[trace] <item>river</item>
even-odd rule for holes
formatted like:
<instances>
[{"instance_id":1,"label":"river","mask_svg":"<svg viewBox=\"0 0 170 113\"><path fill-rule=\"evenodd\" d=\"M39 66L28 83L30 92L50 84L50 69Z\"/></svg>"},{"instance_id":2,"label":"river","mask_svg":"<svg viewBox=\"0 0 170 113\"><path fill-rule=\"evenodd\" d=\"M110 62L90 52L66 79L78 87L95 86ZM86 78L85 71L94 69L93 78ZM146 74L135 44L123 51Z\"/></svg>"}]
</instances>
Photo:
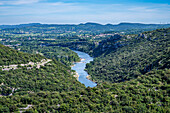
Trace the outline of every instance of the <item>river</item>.
<instances>
[{"instance_id":1,"label":"river","mask_svg":"<svg viewBox=\"0 0 170 113\"><path fill-rule=\"evenodd\" d=\"M85 71L84 70L86 66L86 64L90 62L90 61L94 61L92 60L94 59L87 54L83 52L72 50L77 53L80 58L82 58L81 62L79 62L75 63L73 67L72 66L72 70L74 70L78 73L79 77L78 79L79 81L80 82L86 86L86 87L90 86L88 87L95 87L97 84L93 82L92 81L87 79L86 77L88 76L88 73Z\"/></svg>"}]
</instances>

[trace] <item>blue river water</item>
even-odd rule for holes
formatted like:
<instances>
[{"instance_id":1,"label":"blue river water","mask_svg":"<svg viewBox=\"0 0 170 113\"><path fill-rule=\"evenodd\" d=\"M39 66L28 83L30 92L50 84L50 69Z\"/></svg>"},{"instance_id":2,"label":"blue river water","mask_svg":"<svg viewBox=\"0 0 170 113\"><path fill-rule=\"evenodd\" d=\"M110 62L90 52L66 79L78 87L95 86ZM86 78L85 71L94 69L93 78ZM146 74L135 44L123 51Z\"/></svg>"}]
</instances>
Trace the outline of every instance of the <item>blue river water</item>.
<instances>
[{"instance_id":1,"label":"blue river water","mask_svg":"<svg viewBox=\"0 0 170 113\"><path fill-rule=\"evenodd\" d=\"M92 60L94 59L87 54L83 52L72 50L77 53L80 58L82 59L81 62L74 63L74 67L73 65L72 70L74 70L78 73L79 77L78 79L79 81L80 82L86 86L86 87L90 86L88 87L95 87L97 84L93 82L92 81L87 79L86 77L88 76L88 73L85 71L84 70L86 66L86 64L90 62L90 61L94 61Z\"/></svg>"}]
</instances>

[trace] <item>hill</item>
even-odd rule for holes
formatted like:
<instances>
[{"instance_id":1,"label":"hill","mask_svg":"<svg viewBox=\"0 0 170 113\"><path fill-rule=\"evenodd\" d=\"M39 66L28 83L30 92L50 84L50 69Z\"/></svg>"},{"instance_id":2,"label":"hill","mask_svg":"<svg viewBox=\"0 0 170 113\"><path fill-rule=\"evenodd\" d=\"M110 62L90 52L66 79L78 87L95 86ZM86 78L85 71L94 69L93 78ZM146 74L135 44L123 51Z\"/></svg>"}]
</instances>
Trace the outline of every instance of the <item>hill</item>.
<instances>
[{"instance_id":1,"label":"hill","mask_svg":"<svg viewBox=\"0 0 170 113\"><path fill-rule=\"evenodd\" d=\"M131 29L131 30L133 29L138 30L136 29L140 30L139 29L151 30L163 28L167 28L170 27L170 24L150 24L134 23L121 23L116 25L110 24L103 25L98 23L97 23L87 22L89 23L82 24L82 23L77 25L73 24L48 24L32 23L28 24L12 25L0 25L0 29L14 28L18 28L20 29L22 28L30 30L28 29L32 28L36 28L40 30L48 28L48 27L52 27L56 29L56 30L65 31L81 31L79 30L88 31L98 32L111 31L119 31Z\"/></svg>"},{"instance_id":2,"label":"hill","mask_svg":"<svg viewBox=\"0 0 170 113\"><path fill-rule=\"evenodd\" d=\"M166 28L168 29L161 29L153 31L147 32L137 35L130 35L123 37L117 35L114 37L112 37L101 42L100 42L99 46L95 48L91 54L96 57L97 56L94 61L89 64L87 64L86 68L88 72L91 76L92 77L91 79L98 82L102 81L117 82L128 80L135 78L140 75L150 71L150 70L155 69L168 68L170 67L169 63L170 53L169 49L170 39L170 28Z\"/></svg>"},{"instance_id":3,"label":"hill","mask_svg":"<svg viewBox=\"0 0 170 113\"><path fill-rule=\"evenodd\" d=\"M13 25L0 25L0 29L13 28L19 28L31 26L40 25L40 23L30 23L28 24Z\"/></svg>"},{"instance_id":4,"label":"hill","mask_svg":"<svg viewBox=\"0 0 170 113\"><path fill-rule=\"evenodd\" d=\"M130 113L137 112L169 112L169 85L170 71L166 69L162 70L152 71L146 74L141 76L136 79L125 82L111 84L106 82L102 84L98 85L98 87L94 88L84 88L80 89L80 85L77 91L75 88L67 92L68 88L64 89L66 92L62 89L54 91L51 86L49 90L48 87L49 82L41 84L40 86L43 85L43 92L42 89L39 92L35 91L15 91L15 94L11 96L0 97L0 112L8 112L23 111L22 108L26 108L27 106L31 106L25 112L61 112L59 113L66 112L122 112L126 112ZM57 87L58 84L59 89L62 85L56 83L53 87ZM38 87L34 88L38 90ZM68 85L68 82L65 84ZM75 86L76 88L76 83Z\"/></svg>"},{"instance_id":5,"label":"hill","mask_svg":"<svg viewBox=\"0 0 170 113\"><path fill-rule=\"evenodd\" d=\"M2 45L0 45L0 50L1 54L0 55L1 61L4 61L1 64L2 68L0 68L0 72L1 76L0 81L1 87L8 87L12 90L13 88L19 90L16 92L29 91L35 91L48 90L48 91L52 90L54 91L67 90L73 86L77 84L77 89L80 85L80 88L84 86L79 83L73 76L74 71L73 70L72 72L70 67L66 66L60 62L56 61L55 59L51 60L50 59L46 60L45 61L46 58L40 55L33 55L26 53L21 52ZM12 63L12 66L17 65L18 66L14 69L5 69L7 70L1 69L6 66L7 63L10 67ZM33 63L28 63L31 62Z\"/></svg>"},{"instance_id":6,"label":"hill","mask_svg":"<svg viewBox=\"0 0 170 113\"><path fill-rule=\"evenodd\" d=\"M73 62L79 62L80 60L79 56L74 52L68 48L64 47L54 46L41 46L34 44L31 45L27 44L30 46L25 46L25 45L21 47L22 46L18 47L21 49L19 50L24 52L31 53L35 53L35 50L37 54L40 54L46 57L46 58L55 59L60 62L68 66L72 65Z\"/></svg>"},{"instance_id":7,"label":"hill","mask_svg":"<svg viewBox=\"0 0 170 113\"><path fill-rule=\"evenodd\" d=\"M11 48L5 46L1 44L0 45L0 66L6 65L17 64L25 64L31 62L39 62L43 59L44 59L46 58L42 56L37 54L38 55L33 55L26 53L20 52Z\"/></svg>"}]
</instances>

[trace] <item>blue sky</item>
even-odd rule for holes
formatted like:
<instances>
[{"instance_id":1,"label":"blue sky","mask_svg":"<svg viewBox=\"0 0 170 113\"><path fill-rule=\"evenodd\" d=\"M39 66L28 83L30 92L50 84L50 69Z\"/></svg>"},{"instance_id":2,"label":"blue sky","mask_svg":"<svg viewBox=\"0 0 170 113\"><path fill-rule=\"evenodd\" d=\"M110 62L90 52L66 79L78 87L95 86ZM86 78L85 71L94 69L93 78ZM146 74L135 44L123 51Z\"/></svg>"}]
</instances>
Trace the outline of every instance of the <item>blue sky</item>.
<instances>
[{"instance_id":1,"label":"blue sky","mask_svg":"<svg viewBox=\"0 0 170 113\"><path fill-rule=\"evenodd\" d=\"M0 25L5 24L13 24L32 23L65 24L76 24L90 22L95 22L103 24L111 23L112 24L116 24L122 22L126 22L149 23L170 23L170 0L0 0Z\"/></svg>"}]
</instances>

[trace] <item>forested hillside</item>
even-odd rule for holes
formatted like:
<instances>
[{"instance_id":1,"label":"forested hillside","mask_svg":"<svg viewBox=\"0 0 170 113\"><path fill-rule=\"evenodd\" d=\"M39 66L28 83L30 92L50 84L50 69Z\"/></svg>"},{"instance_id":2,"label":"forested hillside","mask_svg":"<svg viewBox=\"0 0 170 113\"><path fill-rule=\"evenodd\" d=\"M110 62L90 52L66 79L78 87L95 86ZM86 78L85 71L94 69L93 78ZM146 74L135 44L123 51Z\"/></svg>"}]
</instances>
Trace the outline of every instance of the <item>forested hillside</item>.
<instances>
[{"instance_id":1,"label":"forested hillside","mask_svg":"<svg viewBox=\"0 0 170 113\"><path fill-rule=\"evenodd\" d=\"M28 94L35 94L39 92L39 94L44 93L40 91L50 92L54 92L55 91L59 93L63 92L74 91L78 91L85 88L86 87L79 82L78 82L75 77L73 77L74 73L75 72L71 70L71 68L64 65L60 62L59 62L54 59L52 61L48 62L43 66L41 66L38 69L36 65L30 68L29 69L30 65L23 66L19 66L19 69L3 70L0 67L0 101L1 99L0 106L0 112L12 112L20 110L17 108L22 108L27 106L27 100L29 97L25 96ZM26 59L26 61L32 60L34 57L37 58L36 60L38 61L42 58L46 58L39 55L40 57L36 57L35 56L37 55L32 55L27 53L20 52L10 48L1 45L1 52L4 54L0 54L1 59L2 58L6 58L9 63L18 63L17 61L20 57ZM14 104L12 100L13 97L17 99L18 97L23 101L18 103L18 102ZM41 103L42 102L38 100L36 100L40 98L36 98L35 102L36 101ZM13 57L16 58L14 62L12 59ZM4 56L8 56L8 54L12 57L6 57ZM20 96L25 98L21 99ZM33 98L31 100L29 99L30 103ZM9 99L10 103L7 102ZM3 102L1 102L5 100L7 101ZM7 52L3 52L3 51L3 50ZM22 62L20 63L24 63L26 62ZM16 100L19 101L21 100Z\"/></svg>"},{"instance_id":2,"label":"forested hillside","mask_svg":"<svg viewBox=\"0 0 170 113\"><path fill-rule=\"evenodd\" d=\"M46 57L47 58L53 59L53 58L62 63L68 66L72 65L73 62L77 62L81 60L80 59L77 54L68 48L64 47L52 46L41 46L37 45L27 46L22 45L24 46L20 47L20 51L21 51L25 52L30 53L40 54Z\"/></svg>"},{"instance_id":3,"label":"forested hillside","mask_svg":"<svg viewBox=\"0 0 170 113\"><path fill-rule=\"evenodd\" d=\"M99 42L99 45L91 50L89 53L91 56L96 57L100 57L98 56L109 54L109 53L117 50L117 49L122 47L123 46L127 45L127 41L122 42L121 39L124 37L118 34L114 34L116 35L110 37L105 40L101 40L103 41Z\"/></svg>"},{"instance_id":4,"label":"forested hillside","mask_svg":"<svg viewBox=\"0 0 170 113\"><path fill-rule=\"evenodd\" d=\"M30 87L30 91L22 91L16 90L13 96L6 96L0 97L0 112L12 112L20 110L21 108L25 108L26 106L31 105L31 107L25 112L61 112L59 113L66 112L126 112L130 113L137 112L170 112L169 105L169 86L170 70L164 69L166 70L159 70L150 72L137 78L137 79L125 82L110 84L106 82L103 84L98 85L98 87L94 88L81 88L81 84L78 85L78 89L76 84L66 87L71 81L65 83L65 89L61 81L56 82L55 85L50 86L49 82L43 82L43 89L35 88L40 91L32 91ZM58 88L54 92L55 87ZM52 77L51 74L48 78ZM50 82L53 83L53 81ZM55 81L54 77L53 78Z\"/></svg>"},{"instance_id":5,"label":"forested hillside","mask_svg":"<svg viewBox=\"0 0 170 113\"><path fill-rule=\"evenodd\" d=\"M38 62L43 59L47 59L47 61L44 65L40 65L37 69L37 65L27 65L23 66L19 65L17 69L3 70L0 67L0 112L5 113L15 112L38 113L43 113L48 112L57 113L70 112L74 113L79 112L106 112L117 113L126 112L130 113L139 112L157 113L158 112L169 113L170 111L169 107L170 103L169 99L170 67L170 50L169 46L170 42L170 28L166 29L159 29L154 31L146 32L136 35L125 35L125 36L117 34L106 39L106 37L94 40L87 38L87 40L76 37L59 37L51 36L56 40L53 40L48 37L44 38L43 34L38 33L27 36L20 34L16 35L10 34L10 30L5 30L9 33L1 34L2 43L11 44L15 49L22 50L18 51L0 44L0 58L6 60L2 60L1 66L12 64L18 64L31 62ZM61 47L55 47L60 45L88 52L93 56L95 56L95 60L87 65L87 70L91 76L91 79L98 82L97 86L93 88L87 87L87 88L73 77L74 71L69 67L70 61L79 60L76 54L67 48ZM21 46L16 46L19 42ZM49 60L45 56L53 59ZM24 53L20 51L29 52L28 53ZM62 59L56 59L61 56ZM63 58L65 62L61 62ZM28 54L33 53L34 55Z\"/></svg>"},{"instance_id":6,"label":"forested hillside","mask_svg":"<svg viewBox=\"0 0 170 113\"><path fill-rule=\"evenodd\" d=\"M45 57L42 56L37 54L38 55L32 55L30 54L17 51L8 47L4 47L6 46L0 44L0 66L15 64L25 64L31 62L38 62L45 58Z\"/></svg>"},{"instance_id":7,"label":"forested hillside","mask_svg":"<svg viewBox=\"0 0 170 113\"><path fill-rule=\"evenodd\" d=\"M113 39L112 40L108 39L101 42L100 43L101 45L94 49L92 55L100 57L95 58L95 60L86 66L88 72L91 76L91 79L98 82L103 81L115 82L119 82L132 79L136 77L146 73L153 69L169 68L170 66L169 62L170 62L170 32L170 28L166 29L162 29L149 32L145 32L141 34L137 35L129 35L125 37L119 38L119 40L116 40L116 38L112 37Z\"/></svg>"},{"instance_id":8,"label":"forested hillside","mask_svg":"<svg viewBox=\"0 0 170 113\"><path fill-rule=\"evenodd\" d=\"M80 84L76 79L72 76L74 71L71 71L71 68L62 64L61 62L56 61L56 59L54 57L53 60L44 64L44 66L42 65L39 66L40 68L37 67L38 64L32 65L26 65L24 66L18 65L19 68L15 69L7 70L2 70L0 67L0 72L1 76L0 78L1 86L9 87L12 90L14 88L20 91L37 91L44 90L49 91L54 90L52 91L68 90L73 90L74 88L72 89L72 85L74 87L74 85L78 88ZM18 51L5 46L1 45L1 51L0 58L5 58L9 63L7 64L12 64L27 63L29 63L25 61L37 61L37 62L41 61L42 58L46 59L45 57L38 55L33 55L26 53L20 52ZM3 67L5 64L1 66ZM82 85L81 85L81 86L85 87ZM35 57L38 56L40 57Z\"/></svg>"}]
</instances>

